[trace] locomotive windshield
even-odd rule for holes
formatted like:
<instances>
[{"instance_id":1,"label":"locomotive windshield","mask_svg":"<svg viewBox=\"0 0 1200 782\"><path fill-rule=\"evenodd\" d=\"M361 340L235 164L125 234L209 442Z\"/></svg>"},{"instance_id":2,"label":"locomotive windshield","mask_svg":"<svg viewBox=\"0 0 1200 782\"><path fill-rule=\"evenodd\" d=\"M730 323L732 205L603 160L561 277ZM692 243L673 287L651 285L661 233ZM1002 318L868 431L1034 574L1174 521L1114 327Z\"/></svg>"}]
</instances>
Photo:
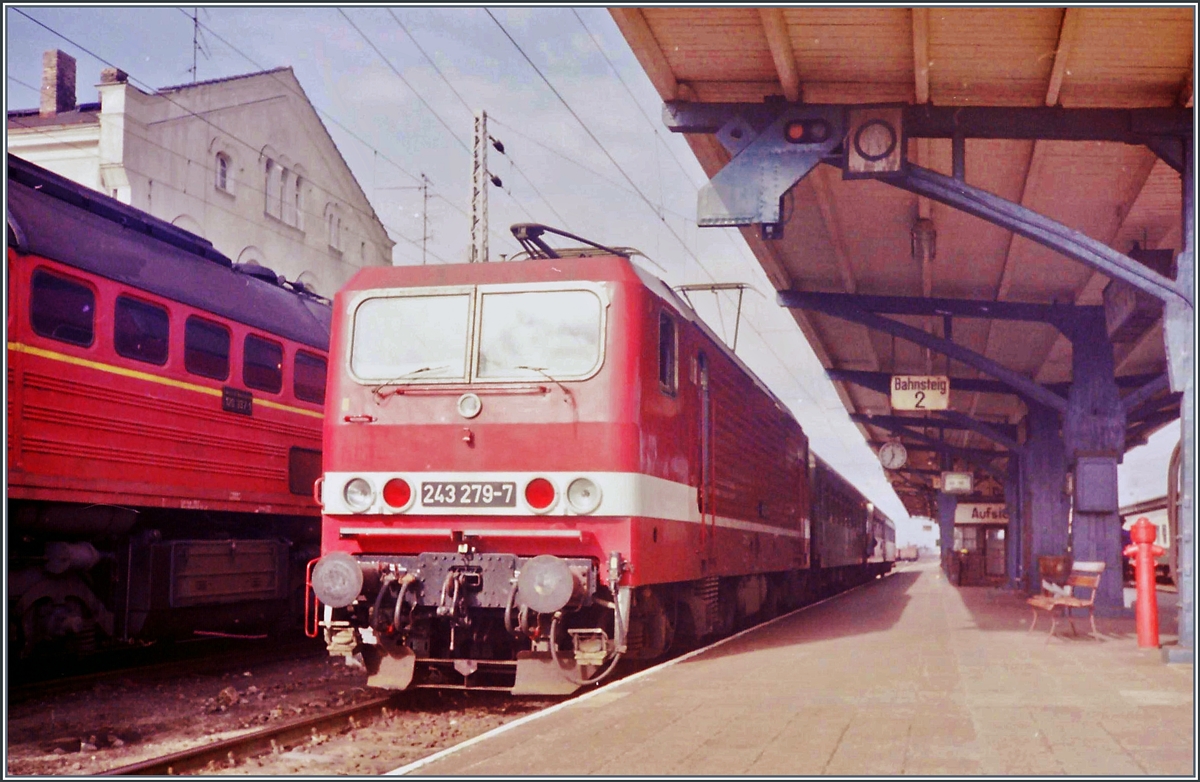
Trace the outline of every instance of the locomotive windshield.
<instances>
[{"instance_id":1,"label":"locomotive windshield","mask_svg":"<svg viewBox=\"0 0 1200 782\"><path fill-rule=\"evenodd\" d=\"M601 311L599 299L589 291L539 291L514 293L484 293L481 297L481 325L477 377L481 379L507 379L548 375L556 378L586 376L595 366L600 356Z\"/></svg>"},{"instance_id":2,"label":"locomotive windshield","mask_svg":"<svg viewBox=\"0 0 1200 782\"><path fill-rule=\"evenodd\" d=\"M484 289L464 293L376 297L364 300L356 309L350 363L353 374L364 382L401 383L487 381L581 378L593 372L600 364L603 326L603 307L600 297L590 290L555 290L521 291Z\"/></svg>"},{"instance_id":3,"label":"locomotive windshield","mask_svg":"<svg viewBox=\"0 0 1200 782\"><path fill-rule=\"evenodd\" d=\"M351 369L358 378L401 382L411 379L465 379L467 370L468 328L472 296L468 294L427 296L403 296L367 299L357 308L351 356Z\"/></svg>"}]
</instances>

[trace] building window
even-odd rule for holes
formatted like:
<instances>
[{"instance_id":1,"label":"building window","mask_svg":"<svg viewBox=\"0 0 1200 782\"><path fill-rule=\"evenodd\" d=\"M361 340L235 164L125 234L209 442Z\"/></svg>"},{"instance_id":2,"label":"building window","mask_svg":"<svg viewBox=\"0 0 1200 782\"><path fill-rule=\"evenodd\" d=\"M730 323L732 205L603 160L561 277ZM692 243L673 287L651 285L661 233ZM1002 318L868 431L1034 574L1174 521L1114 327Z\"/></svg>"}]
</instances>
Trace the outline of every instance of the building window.
<instances>
[{"instance_id":1,"label":"building window","mask_svg":"<svg viewBox=\"0 0 1200 782\"><path fill-rule=\"evenodd\" d=\"M33 273L31 296L31 319L35 333L56 340L86 347L92 345L94 332L95 296L91 289L84 285L38 270Z\"/></svg>"},{"instance_id":2,"label":"building window","mask_svg":"<svg viewBox=\"0 0 1200 782\"><path fill-rule=\"evenodd\" d=\"M281 168L280 186L281 204L280 218L285 224L294 225L295 221L294 202L294 198L292 198L292 174L287 168Z\"/></svg>"},{"instance_id":3,"label":"building window","mask_svg":"<svg viewBox=\"0 0 1200 782\"><path fill-rule=\"evenodd\" d=\"M190 373L218 380L228 379L231 336L229 330L223 326L193 316L188 318L185 324L185 368Z\"/></svg>"},{"instance_id":4,"label":"building window","mask_svg":"<svg viewBox=\"0 0 1200 782\"><path fill-rule=\"evenodd\" d=\"M222 191L229 192L229 157L223 153L218 153L216 157L216 187Z\"/></svg>"},{"instance_id":5,"label":"building window","mask_svg":"<svg viewBox=\"0 0 1200 782\"><path fill-rule=\"evenodd\" d=\"M116 301L114 335L114 348L119 355L152 364L163 365L167 362L169 335L169 316L165 308L120 295Z\"/></svg>"},{"instance_id":6,"label":"building window","mask_svg":"<svg viewBox=\"0 0 1200 782\"><path fill-rule=\"evenodd\" d=\"M296 351L294 367L294 395L299 399L315 403L322 404L324 400L326 379L326 359L303 351Z\"/></svg>"},{"instance_id":7,"label":"building window","mask_svg":"<svg viewBox=\"0 0 1200 782\"><path fill-rule=\"evenodd\" d=\"M298 173L295 178L294 197L294 211L295 217L293 225L297 228L303 230L303 210L302 187L302 179Z\"/></svg>"},{"instance_id":8,"label":"building window","mask_svg":"<svg viewBox=\"0 0 1200 782\"><path fill-rule=\"evenodd\" d=\"M282 362L283 354L282 345L251 335L247 335L244 342L244 354L243 377L246 386L272 393L279 393L282 388Z\"/></svg>"},{"instance_id":9,"label":"building window","mask_svg":"<svg viewBox=\"0 0 1200 782\"><path fill-rule=\"evenodd\" d=\"M341 219L337 212L336 208L331 205L326 213L327 242L329 247L337 251L341 251Z\"/></svg>"},{"instance_id":10,"label":"building window","mask_svg":"<svg viewBox=\"0 0 1200 782\"><path fill-rule=\"evenodd\" d=\"M265 213L272 216L279 217L280 211L280 196L281 168L272 159L267 159L265 167Z\"/></svg>"}]
</instances>

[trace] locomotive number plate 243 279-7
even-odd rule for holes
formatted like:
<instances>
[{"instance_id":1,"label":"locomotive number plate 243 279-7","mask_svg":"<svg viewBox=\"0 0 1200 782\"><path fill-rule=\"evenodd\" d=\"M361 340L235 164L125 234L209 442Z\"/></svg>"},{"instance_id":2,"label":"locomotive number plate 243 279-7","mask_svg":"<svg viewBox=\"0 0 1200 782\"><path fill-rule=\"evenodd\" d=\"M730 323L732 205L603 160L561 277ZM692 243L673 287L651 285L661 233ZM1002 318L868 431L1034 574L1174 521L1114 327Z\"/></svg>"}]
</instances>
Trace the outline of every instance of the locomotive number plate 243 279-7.
<instances>
[{"instance_id":1,"label":"locomotive number plate 243 279-7","mask_svg":"<svg viewBox=\"0 0 1200 782\"><path fill-rule=\"evenodd\" d=\"M516 485L510 482L426 482L421 484L421 500L423 505L427 507L515 507Z\"/></svg>"}]
</instances>

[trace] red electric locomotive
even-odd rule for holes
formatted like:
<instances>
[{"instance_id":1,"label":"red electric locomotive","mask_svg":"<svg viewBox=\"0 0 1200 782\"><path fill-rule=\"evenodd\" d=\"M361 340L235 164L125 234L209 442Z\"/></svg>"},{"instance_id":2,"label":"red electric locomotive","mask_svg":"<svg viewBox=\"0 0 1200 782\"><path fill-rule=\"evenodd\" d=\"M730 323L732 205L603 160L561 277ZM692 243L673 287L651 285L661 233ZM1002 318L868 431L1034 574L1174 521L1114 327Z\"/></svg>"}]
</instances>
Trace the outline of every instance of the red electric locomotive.
<instances>
[{"instance_id":1,"label":"red electric locomotive","mask_svg":"<svg viewBox=\"0 0 1200 782\"><path fill-rule=\"evenodd\" d=\"M15 653L27 658L44 647L84 653L104 642L209 633L248 633L275 626L303 609L304 566L319 550L319 512L311 492L320 471L320 437L330 314L328 302L264 269L233 264L201 238L10 155L8 159L8 565L9 635Z\"/></svg>"},{"instance_id":2,"label":"red electric locomotive","mask_svg":"<svg viewBox=\"0 0 1200 782\"><path fill-rule=\"evenodd\" d=\"M787 410L669 287L629 262L630 253L592 245L584 250L553 250L541 239L545 226L526 225L513 228L532 258L520 262L364 269L335 297L323 476L319 490L323 508L322 556L309 576L319 612L309 630L323 633L330 652L366 666L372 686L492 688L521 693L567 692L607 675L619 658L654 659L679 642L728 632L744 620L814 597L846 559L846 584L869 577L866 503L860 496L854 530L827 545L831 568L816 573L809 567L811 539L808 439Z\"/></svg>"}]
</instances>

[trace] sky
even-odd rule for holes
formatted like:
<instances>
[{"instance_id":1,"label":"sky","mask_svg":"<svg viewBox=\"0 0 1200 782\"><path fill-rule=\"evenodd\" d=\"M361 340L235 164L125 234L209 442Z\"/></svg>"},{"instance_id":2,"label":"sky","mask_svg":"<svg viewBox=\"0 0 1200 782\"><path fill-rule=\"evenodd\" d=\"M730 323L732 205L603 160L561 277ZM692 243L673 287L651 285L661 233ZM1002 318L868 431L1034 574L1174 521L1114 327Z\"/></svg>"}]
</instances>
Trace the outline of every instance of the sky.
<instances>
[{"instance_id":1,"label":"sky","mask_svg":"<svg viewBox=\"0 0 1200 782\"><path fill-rule=\"evenodd\" d=\"M76 58L78 102L96 102L100 69L119 66L142 91L191 82L194 52L197 80L208 80L290 65L393 240L395 264L462 262L468 259L473 120L477 111L488 113L488 134L503 143L505 154L489 149L488 170L502 182L488 193L491 258L520 251L507 226L522 222L545 223L606 245L638 248L649 260L642 265L672 285L747 282L736 352L789 407L808 433L812 448L897 523L897 541L932 545L935 535L921 519L909 519L858 428L852 424L823 369L790 315L775 303L772 286L736 229L696 228L696 193L707 179L683 137L667 132L661 120L661 100L604 7L562 8L200 7L194 24L192 7L79 7L9 6L6 10L6 109L37 107L42 52L57 47ZM1120 473L1120 502L1125 504L1164 494L1167 459L1180 434L1174 423L1127 456ZM737 304L735 294L691 293L692 304L715 332L732 342ZM429 178L427 250L423 254L421 174Z\"/></svg>"}]
</instances>

